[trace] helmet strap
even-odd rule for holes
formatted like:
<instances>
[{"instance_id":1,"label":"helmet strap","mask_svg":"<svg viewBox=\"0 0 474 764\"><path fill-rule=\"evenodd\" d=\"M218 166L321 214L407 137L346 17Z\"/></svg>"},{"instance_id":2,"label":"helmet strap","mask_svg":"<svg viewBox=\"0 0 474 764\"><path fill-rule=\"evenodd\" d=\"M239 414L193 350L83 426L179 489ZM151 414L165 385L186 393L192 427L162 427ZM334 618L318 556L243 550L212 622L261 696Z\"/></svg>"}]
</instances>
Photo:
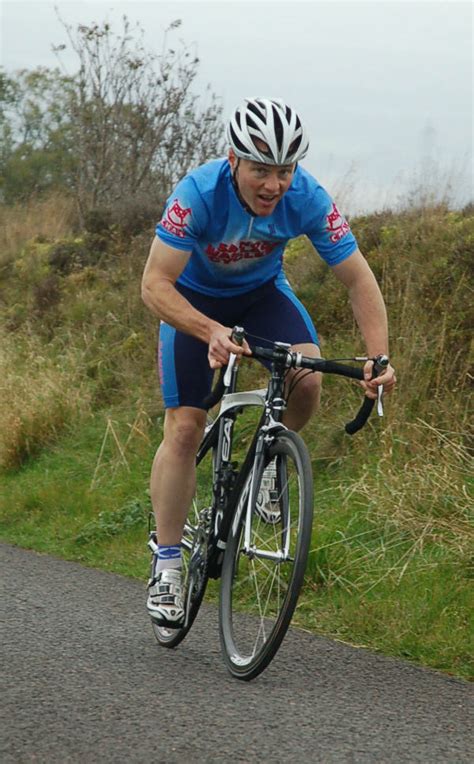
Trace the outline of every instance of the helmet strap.
<instances>
[{"instance_id":1,"label":"helmet strap","mask_svg":"<svg viewBox=\"0 0 474 764\"><path fill-rule=\"evenodd\" d=\"M238 198L240 202L246 211L253 217L257 217L256 213L255 213L243 198L240 191L238 183L238 172L240 161L240 157L237 157L237 161L234 169L231 168L231 176L232 182Z\"/></svg>"}]
</instances>

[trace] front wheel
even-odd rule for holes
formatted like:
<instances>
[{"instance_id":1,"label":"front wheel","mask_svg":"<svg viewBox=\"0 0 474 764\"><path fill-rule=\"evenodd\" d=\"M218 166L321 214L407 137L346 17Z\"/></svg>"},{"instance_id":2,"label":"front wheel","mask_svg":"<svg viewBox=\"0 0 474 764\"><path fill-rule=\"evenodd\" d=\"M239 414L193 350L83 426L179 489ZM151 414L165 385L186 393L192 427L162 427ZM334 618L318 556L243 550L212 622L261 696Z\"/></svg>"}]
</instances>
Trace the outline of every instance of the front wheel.
<instances>
[{"instance_id":1,"label":"front wheel","mask_svg":"<svg viewBox=\"0 0 474 764\"><path fill-rule=\"evenodd\" d=\"M296 606L305 571L311 538L313 507L313 486L311 466L307 449L301 437L293 432L283 430L276 435L265 455L265 463L269 468L265 471L254 466L245 482L237 503L235 515L229 535L223 564L220 597L220 633L225 661L232 675L243 680L253 679L264 670L276 653L286 633ZM266 511L262 511L261 502L262 494L270 503ZM274 485L268 489L268 474L274 474Z\"/></svg>"}]
</instances>

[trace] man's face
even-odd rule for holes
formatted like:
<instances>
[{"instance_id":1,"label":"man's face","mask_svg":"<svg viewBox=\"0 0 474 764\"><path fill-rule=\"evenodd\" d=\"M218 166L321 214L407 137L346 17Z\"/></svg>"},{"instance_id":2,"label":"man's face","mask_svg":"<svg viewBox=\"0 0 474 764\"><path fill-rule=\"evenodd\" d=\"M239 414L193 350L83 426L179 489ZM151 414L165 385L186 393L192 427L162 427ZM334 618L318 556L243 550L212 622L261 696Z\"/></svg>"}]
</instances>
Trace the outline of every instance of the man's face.
<instances>
[{"instance_id":1,"label":"man's face","mask_svg":"<svg viewBox=\"0 0 474 764\"><path fill-rule=\"evenodd\" d=\"M277 166L264 164L244 159L240 159L238 163L237 178L238 185L241 196L254 213L259 216L268 216L272 214L278 202L290 187L296 164ZM234 172L237 166L237 158L231 148L229 154L229 161Z\"/></svg>"}]
</instances>

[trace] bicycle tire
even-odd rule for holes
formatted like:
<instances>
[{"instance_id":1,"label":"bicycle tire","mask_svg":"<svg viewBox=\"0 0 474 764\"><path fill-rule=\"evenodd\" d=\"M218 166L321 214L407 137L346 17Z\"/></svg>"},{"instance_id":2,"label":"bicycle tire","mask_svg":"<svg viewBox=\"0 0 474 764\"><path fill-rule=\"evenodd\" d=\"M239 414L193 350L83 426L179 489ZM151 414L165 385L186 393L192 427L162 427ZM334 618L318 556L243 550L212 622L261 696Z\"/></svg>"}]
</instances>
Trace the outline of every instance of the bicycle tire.
<instances>
[{"instance_id":1,"label":"bicycle tire","mask_svg":"<svg viewBox=\"0 0 474 764\"><path fill-rule=\"evenodd\" d=\"M212 502L212 474L215 455L215 448L211 446L197 465L196 486L182 540L183 576L183 583L186 618L185 625L177 629L160 626L151 619L152 626L155 637L160 646L168 648L176 648L186 636L193 624L200 608L206 590L208 579L208 546L213 519L211 510Z\"/></svg>"},{"instance_id":2,"label":"bicycle tire","mask_svg":"<svg viewBox=\"0 0 474 764\"><path fill-rule=\"evenodd\" d=\"M252 506L250 552L244 550L245 515L253 469L251 470L238 499L224 557L220 592L219 625L221 644L227 668L234 677L248 681L259 675L268 665L275 655L286 633L295 609L303 581L311 539L313 508L313 484L310 458L305 444L301 437L292 431L283 430L276 435L265 455L265 464L276 459L277 495L280 517L278 522L270 524L262 519ZM264 471L261 467L253 495L257 498ZM263 557L266 552L274 554L275 560ZM286 551L288 560L276 558ZM274 583L277 590L270 591Z\"/></svg>"}]
</instances>

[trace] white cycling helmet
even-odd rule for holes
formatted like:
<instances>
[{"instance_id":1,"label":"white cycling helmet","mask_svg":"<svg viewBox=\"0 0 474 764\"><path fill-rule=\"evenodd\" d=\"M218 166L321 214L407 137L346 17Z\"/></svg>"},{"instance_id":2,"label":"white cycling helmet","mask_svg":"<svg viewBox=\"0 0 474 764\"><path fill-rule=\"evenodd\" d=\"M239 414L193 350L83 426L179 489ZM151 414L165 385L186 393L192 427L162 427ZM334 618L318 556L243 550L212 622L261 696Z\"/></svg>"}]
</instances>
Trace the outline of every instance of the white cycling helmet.
<instances>
[{"instance_id":1,"label":"white cycling helmet","mask_svg":"<svg viewBox=\"0 0 474 764\"><path fill-rule=\"evenodd\" d=\"M282 165L291 164L300 160L306 155L309 145L307 133L296 112L279 99L246 98L243 104L236 109L227 126L227 138L236 156L245 159L272 165ZM268 151L263 151L255 146L255 139L261 139L268 147Z\"/></svg>"}]
</instances>

